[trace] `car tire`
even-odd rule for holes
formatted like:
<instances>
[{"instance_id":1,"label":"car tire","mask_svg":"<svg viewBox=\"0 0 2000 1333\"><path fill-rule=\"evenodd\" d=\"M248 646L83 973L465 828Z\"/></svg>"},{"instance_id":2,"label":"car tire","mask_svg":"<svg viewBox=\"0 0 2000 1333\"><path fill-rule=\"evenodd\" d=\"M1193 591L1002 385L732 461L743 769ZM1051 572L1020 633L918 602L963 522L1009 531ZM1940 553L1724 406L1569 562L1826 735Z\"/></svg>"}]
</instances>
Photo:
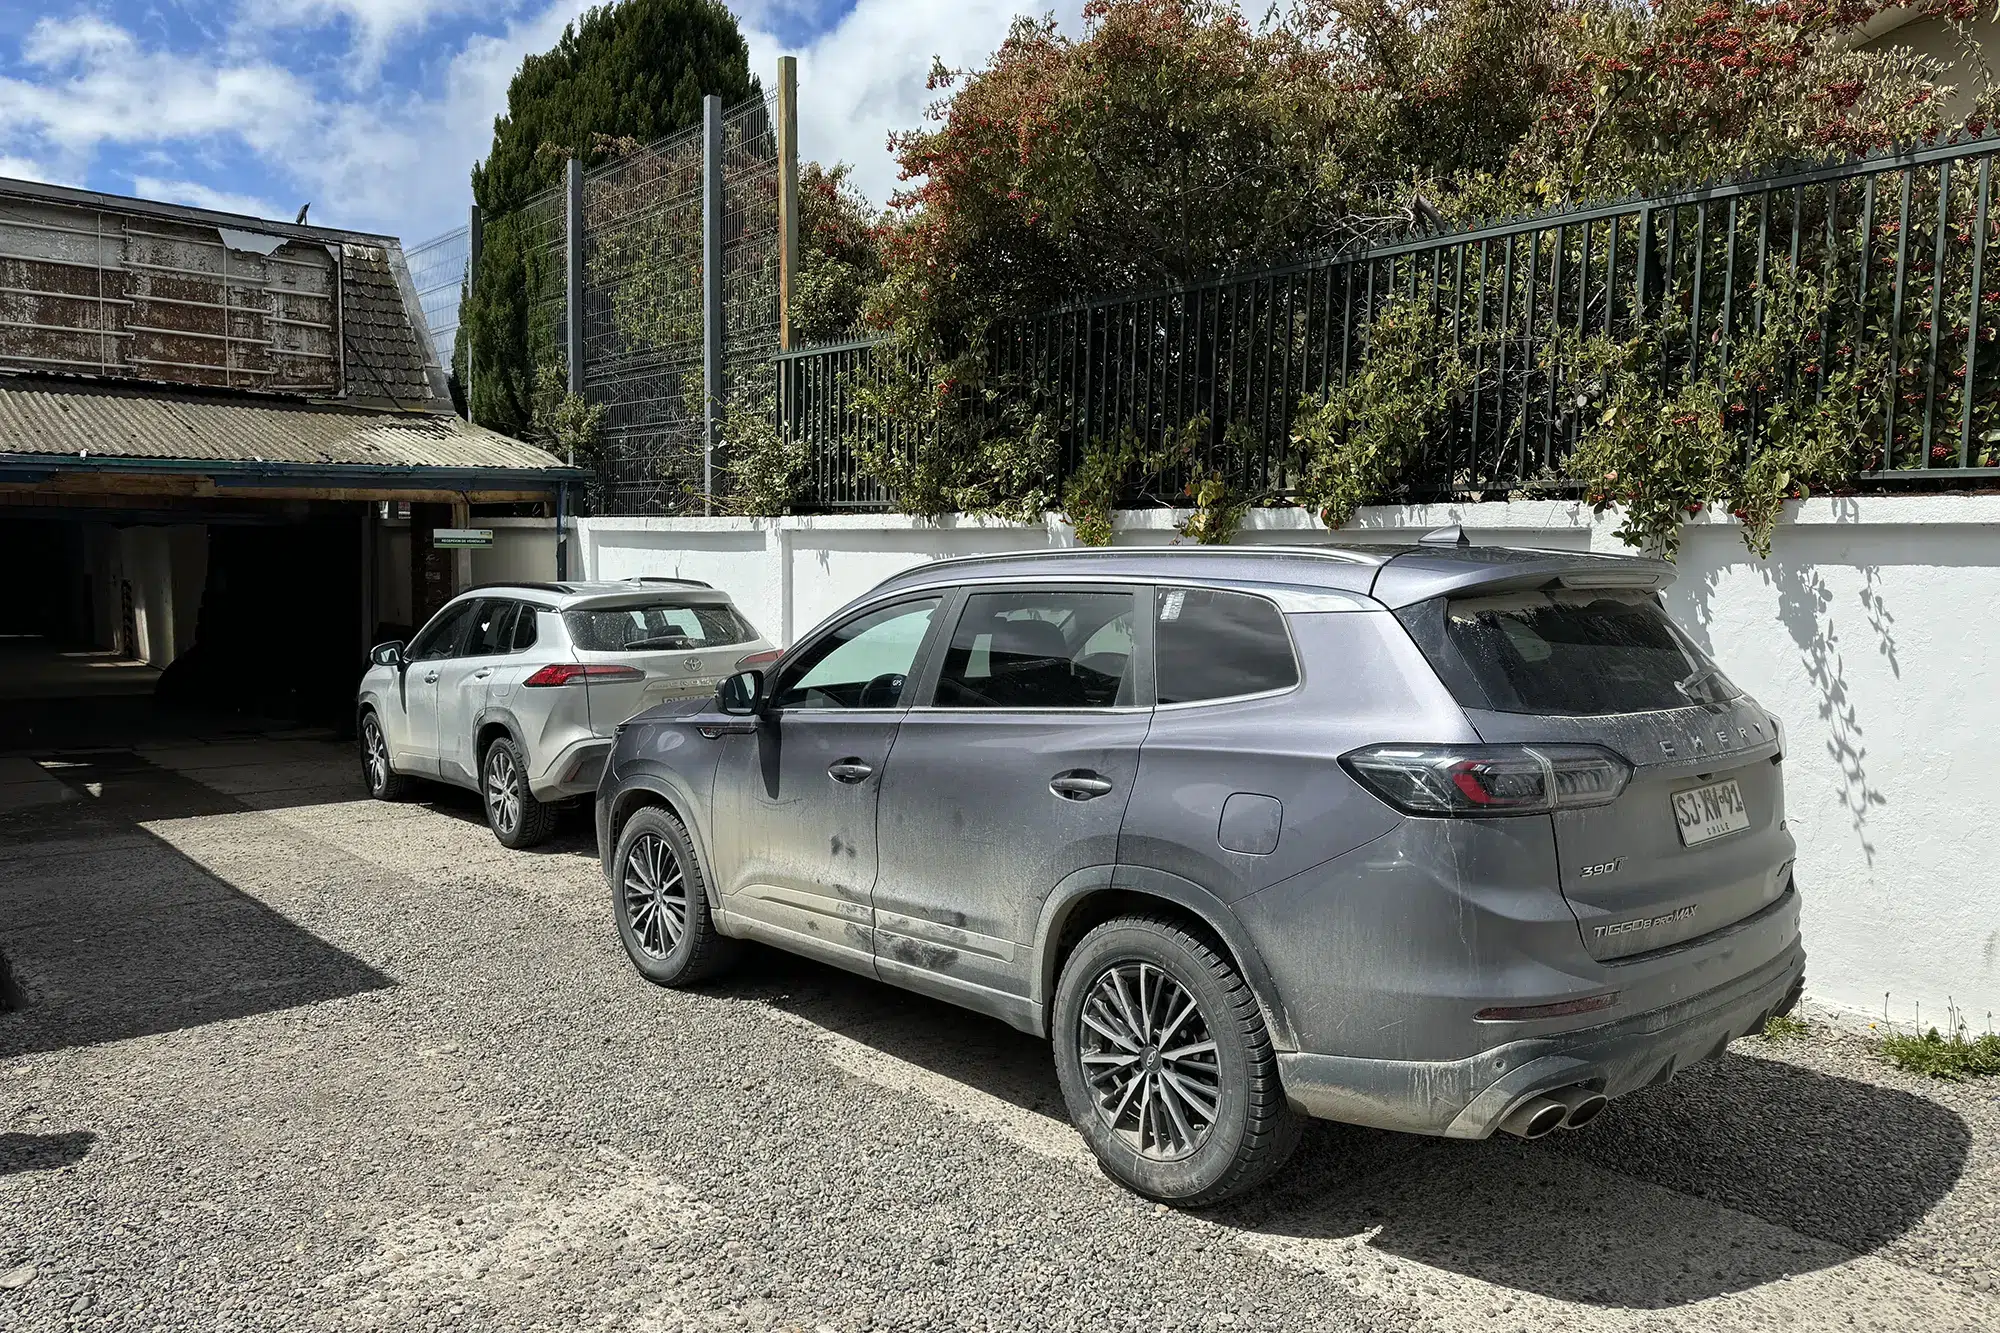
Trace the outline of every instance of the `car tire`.
<instances>
[{"instance_id":1,"label":"car tire","mask_svg":"<svg viewBox=\"0 0 2000 1333\"><path fill-rule=\"evenodd\" d=\"M384 731L377 713L371 708L363 711L359 729L360 755L364 784L373 799L389 802L405 801L412 793L415 780L395 772L391 765Z\"/></svg>"},{"instance_id":2,"label":"car tire","mask_svg":"<svg viewBox=\"0 0 2000 1333\"><path fill-rule=\"evenodd\" d=\"M510 737L502 736L491 741L482 754L480 766L481 779L480 792L489 826L499 843L511 849L526 849L547 840L557 821L557 808L536 798L529 787L526 764L519 747Z\"/></svg>"},{"instance_id":3,"label":"car tire","mask_svg":"<svg viewBox=\"0 0 2000 1333\"><path fill-rule=\"evenodd\" d=\"M1136 916L1111 920L1089 931L1069 955L1057 984L1053 1035L1059 1082L1072 1120L1112 1179L1145 1197L1188 1209L1217 1204L1257 1187L1286 1162L1298 1144L1305 1119L1286 1102L1269 1033L1251 988L1227 956L1180 922L1162 917Z\"/></svg>"},{"instance_id":4,"label":"car tire","mask_svg":"<svg viewBox=\"0 0 2000 1333\"><path fill-rule=\"evenodd\" d=\"M650 805L634 813L621 829L608 875L613 911L621 943L635 968L651 982L672 988L693 985L722 974L736 959L739 943L719 932L708 907L706 876L684 827L672 811Z\"/></svg>"}]
</instances>

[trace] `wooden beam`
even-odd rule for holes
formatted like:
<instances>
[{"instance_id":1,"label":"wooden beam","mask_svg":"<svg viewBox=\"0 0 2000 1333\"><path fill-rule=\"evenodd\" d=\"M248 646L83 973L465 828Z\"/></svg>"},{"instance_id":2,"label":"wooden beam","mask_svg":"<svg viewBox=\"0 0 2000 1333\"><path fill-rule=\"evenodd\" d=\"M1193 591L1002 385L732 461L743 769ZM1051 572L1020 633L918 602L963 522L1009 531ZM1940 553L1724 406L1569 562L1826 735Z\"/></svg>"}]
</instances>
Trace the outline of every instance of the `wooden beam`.
<instances>
[{"instance_id":1,"label":"wooden beam","mask_svg":"<svg viewBox=\"0 0 2000 1333\"><path fill-rule=\"evenodd\" d=\"M777 140L779 167L778 212L779 246L779 344L782 351L793 346L792 313L792 293L799 260L799 177L796 56L780 56L778 66L777 111Z\"/></svg>"}]
</instances>

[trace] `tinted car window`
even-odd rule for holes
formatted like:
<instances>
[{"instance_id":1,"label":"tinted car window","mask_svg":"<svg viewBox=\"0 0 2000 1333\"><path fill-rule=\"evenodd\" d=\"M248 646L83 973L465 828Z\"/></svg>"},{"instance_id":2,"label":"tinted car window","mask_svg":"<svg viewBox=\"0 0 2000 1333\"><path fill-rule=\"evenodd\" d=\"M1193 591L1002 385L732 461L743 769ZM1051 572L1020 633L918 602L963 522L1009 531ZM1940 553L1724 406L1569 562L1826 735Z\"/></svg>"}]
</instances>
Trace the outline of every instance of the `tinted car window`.
<instances>
[{"instance_id":1,"label":"tinted car window","mask_svg":"<svg viewBox=\"0 0 2000 1333\"><path fill-rule=\"evenodd\" d=\"M487 656L504 654L510 651L518 606L514 602L494 599L481 602L472 622L461 656Z\"/></svg>"},{"instance_id":2,"label":"tinted car window","mask_svg":"<svg viewBox=\"0 0 2000 1333\"><path fill-rule=\"evenodd\" d=\"M519 652L531 647L536 643L538 636L538 607L522 603L515 622L510 651Z\"/></svg>"},{"instance_id":3,"label":"tinted car window","mask_svg":"<svg viewBox=\"0 0 2000 1333\"><path fill-rule=\"evenodd\" d=\"M969 596L948 648L934 699L940 707L1089 708L1131 703L1131 627L1135 599L1127 592L1069 592L1022 590Z\"/></svg>"},{"instance_id":4,"label":"tinted car window","mask_svg":"<svg viewBox=\"0 0 2000 1333\"><path fill-rule=\"evenodd\" d=\"M1168 588L1155 590L1157 702L1164 704L1219 699L1287 689L1299 683L1298 669L1281 611L1269 600L1249 594L1196 588Z\"/></svg>"},{"instance_id":5,"label":"tinted car window","mask_svg":"<svg viewBox=\"0 0 2000 1333\"><path fill-rule=\"evenodd\" d=\"M573 642L580 649L603 652L688 650L747 642L757 637L755 632L729 605L665 600L656 603L572 610L563 616Z\"/></svg>"},{"instance_id":6,"label":"tinted car window","mask_svg":"<svg viewBox=\"0 0 2000 1333\"><path fill-rule=\"evenodd\" d=\"M897 708L939 600L934 598L915 602L901 603L850 620L813 644L797 662L790 664L772 692L772 704L777 707L810 708Z\"/></svg>"},{"instance_id":7,"label":"tinted car window","mask_svg":"<svg viewBox=\"0 0 2000 1333\"><path fill-rule=\"evenodd\" d=\"M1671 709L1735 698L1738 691L1674 625L1652 596L1639 592L1561 591L1521 593L1448 601L1444 609L1445 640L1459 659L1460 671L1442 672L1463 704L1505 712L1564 715L1590 715ZM1483 698L1467 698L1474 688Z\"/></svg>"},{"instance_id":8,"label":"tinted car window","mask_svg":"<svg viewBox=\"0 0 2000 1333\"><path fill-rule=\"evenodd\" d=\"M412 643L408 655L408 661L433 660L453 656L466 628L480 603L469 600L448 607L430 622Z\"/></svg>"}]
</instances>

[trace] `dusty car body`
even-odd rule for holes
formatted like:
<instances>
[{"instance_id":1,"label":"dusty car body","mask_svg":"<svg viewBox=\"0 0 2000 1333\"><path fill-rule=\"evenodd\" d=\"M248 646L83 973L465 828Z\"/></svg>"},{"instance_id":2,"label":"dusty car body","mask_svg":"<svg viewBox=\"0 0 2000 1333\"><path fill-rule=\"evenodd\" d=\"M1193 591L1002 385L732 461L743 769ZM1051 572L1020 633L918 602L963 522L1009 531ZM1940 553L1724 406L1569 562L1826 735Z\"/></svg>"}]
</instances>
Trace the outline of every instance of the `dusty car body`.
<instances>
[{"instance_id":1,"label":"dusty car body","mask_svg":"<svg viewBox=\"0 0 2000 1333\"><path fill-rule=\"evenodd\" d=\"M1452 533L1413 547L1074 550L940 562L893 577L837 614L769 667L725 682L716 699L655 708L620 729L597 799L598 840L622 940L639 970L668 985L712 975L736 939L754 939L960 1004L1053 1039L1070 1113L1112 1175L1151 1197L1202 1205L1251 1187L1283 1162L1302 1114L1435 1136L1539 1135L1584 1124L1618 1095L1668 1079L1795 1004L1805 966L1775 722L1672 625L1657 599L1673 568L1652 560L1468 546Z\"/></svg>"}]
</instances>

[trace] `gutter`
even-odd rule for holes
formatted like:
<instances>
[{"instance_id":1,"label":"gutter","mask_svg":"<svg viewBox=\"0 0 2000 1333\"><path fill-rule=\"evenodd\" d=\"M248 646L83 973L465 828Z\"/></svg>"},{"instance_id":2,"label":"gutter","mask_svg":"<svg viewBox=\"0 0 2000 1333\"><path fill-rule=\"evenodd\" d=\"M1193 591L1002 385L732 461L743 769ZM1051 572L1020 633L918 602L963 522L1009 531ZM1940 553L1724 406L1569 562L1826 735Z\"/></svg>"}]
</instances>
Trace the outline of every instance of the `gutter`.
<instances>
[{"instance_id":1,"label":"gutter","mask_svg":"<svg viewBox=\"0 0 2000 1333\"><path fill-rule=\"evenodd\" d=\"M61 474L128 474L209 478L218 489L251 489L307 486L373 488L400 486L415 490L462 491L514 487L540 487L553 491L584 480L584 470L560 464L543 468L448 465L325 463L212 459L133 458L106 455L86 456L0 453L0 481L32 484L47 481Z\"/></svg>"}]
</instances>

